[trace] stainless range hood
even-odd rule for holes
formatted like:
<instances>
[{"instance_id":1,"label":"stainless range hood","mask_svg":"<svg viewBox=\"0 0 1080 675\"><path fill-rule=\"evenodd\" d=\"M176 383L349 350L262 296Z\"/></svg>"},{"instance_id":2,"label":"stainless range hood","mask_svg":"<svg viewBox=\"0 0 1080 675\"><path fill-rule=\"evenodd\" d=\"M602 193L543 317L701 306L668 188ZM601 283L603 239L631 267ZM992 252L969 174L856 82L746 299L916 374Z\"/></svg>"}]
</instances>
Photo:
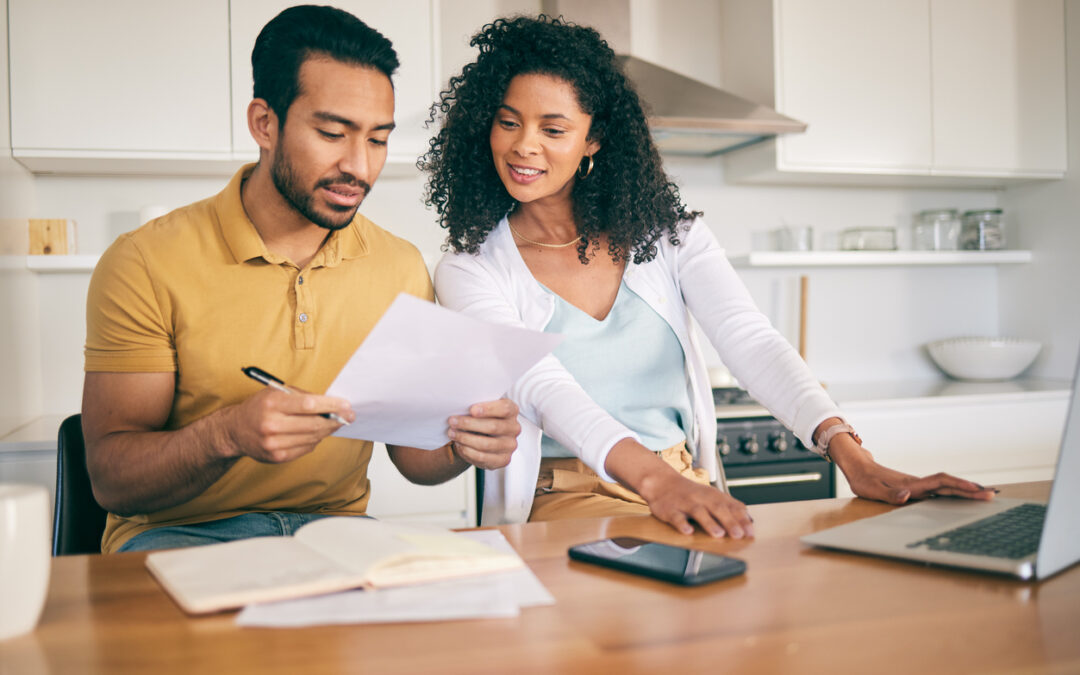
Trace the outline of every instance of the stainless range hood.
<instances>
[{"instance_id":1,"label":"stainless range hood","mask_svg":"<svg viewBox=\"0 0 1080 675\"><path fill-rule=\"evenodd\" d=\"M682 3L675 9L659 3L640 0L541 0L542 11L551 16L561 16L572 22L596 28L623 61L626 74L634 83L650 114L650 126L661 152L674 155L713 156L759 142L783 133L800 133L806 130L806 124L779 114L767 106L758 104L711 85L663 67L640 56L646 54L653 58L665 50L661 44L683 39L677 27L673 29L671 12L683 11L683 22L709 22L701 12L711 7L712 0L698 0L698 12L693 11L694 4ZM716 35L695 31L699 39L719 39L720 25L715 25ZM649 11L661 12L668 20L662 21ZM644 52L635 43L643 38L646 44ZM709 58L709 49L702 49L699 58Z\"/></svg>"},{"instance_id":2,"label":"stainless range hood","mask_svg":"<svg viewBox=\"0 0 1080 675\"><path fill-rule=\"evenodd\" d=\"M771 138L782 133L799 133L805 131L806 124L780 114L769 108L634 56L620 56L627 76L633 81L650 114L649 121L654 138L662 153L677 155L711 156L727 152Z\"/></svg>"}]
</instances>

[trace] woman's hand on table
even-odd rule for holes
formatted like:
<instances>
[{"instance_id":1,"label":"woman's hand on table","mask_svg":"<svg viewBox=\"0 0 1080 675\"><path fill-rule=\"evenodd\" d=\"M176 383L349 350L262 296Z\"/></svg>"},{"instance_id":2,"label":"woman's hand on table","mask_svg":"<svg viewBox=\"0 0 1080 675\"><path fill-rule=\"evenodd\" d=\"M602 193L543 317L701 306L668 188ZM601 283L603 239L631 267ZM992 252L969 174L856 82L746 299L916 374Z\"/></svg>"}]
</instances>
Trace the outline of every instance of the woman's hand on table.
<instances>
[{"instance_id":1,"label":"woman's hand on table","mask_svg":"<svg viewBox=\"0 0 1080 675\"><path fill-rule=\"evenodd\" d=\"M938 473L923 477L915 476L891 469L877 463L868 451L845 433L834 438L829 448L829 454L844 474L853 492L860 497L900 505L909 501L944 496L983 500L991 500L997 490L945 473Z\"/></svg>"},{"instance_id":2,"label":"woman's hand on table","mask_svg":"<svg viewBox=\"0 0 1080 675\"><path fill-rule=\"evenodd\" d=\"M642 488L641 496L646 500L654 516L670 525L683 534L693 534L694 528L691 521L696 522L709 535L715 537L729 536L735 539L754 536L752 519L743 503L713 486L697 483L682 476L672 470L670 475L650 477Z\"/></svg>"},{"instance_id":3,"label":"woman's hand on table","mask_svg":"<svg viewBox=\"0 0 1080 675\"><path fill-rule=\"evenodd\" d=\"M661 459L658 455L631 438L626 438L617 443L608 454L605 464L607 471L621 483L633 490L644 499L655 517L667 523L682 534L693 535L695 521L709 536L738 538L753 536L752 519L743 503L715 487L695 482L685 477Z\"/></svg>"}]
</instances>

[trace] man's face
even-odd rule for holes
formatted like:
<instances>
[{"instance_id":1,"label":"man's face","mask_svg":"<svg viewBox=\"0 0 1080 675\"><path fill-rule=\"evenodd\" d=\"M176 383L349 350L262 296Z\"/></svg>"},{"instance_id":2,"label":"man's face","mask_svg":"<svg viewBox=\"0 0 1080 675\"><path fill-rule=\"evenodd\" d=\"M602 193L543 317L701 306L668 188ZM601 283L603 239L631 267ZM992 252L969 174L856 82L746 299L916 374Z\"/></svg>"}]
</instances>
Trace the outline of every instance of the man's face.
<instances>
[{"instance_id":1,"label":"man's face","mask_svg":"<svg viewBox=\"0 0 1080 675\"><path fill-rule=\"evenodd\" d=\"M300 93L289 108L284 127L280 131L272 154L271 174L275 187L297 212L316 225L331 230L340 229L348 225L381 171L386 161L388 136L393 128L394 102L393 90L389 79L377 69L343 63L329 58L312 57L303 62L299 73Z\"/></svg>"}]
</instances>

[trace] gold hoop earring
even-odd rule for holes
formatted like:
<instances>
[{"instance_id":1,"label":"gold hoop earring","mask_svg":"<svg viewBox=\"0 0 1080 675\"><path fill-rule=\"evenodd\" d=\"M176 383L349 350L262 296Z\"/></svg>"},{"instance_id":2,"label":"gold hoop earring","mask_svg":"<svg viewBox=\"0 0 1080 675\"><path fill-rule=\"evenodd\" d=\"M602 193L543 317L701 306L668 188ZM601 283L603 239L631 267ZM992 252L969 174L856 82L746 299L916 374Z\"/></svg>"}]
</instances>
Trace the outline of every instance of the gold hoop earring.
<instances>
[{"instance_id":1,"label":"gold hoop earring","mask_svg":"<svg viewBox=\"0 0 1080 675\"><path fill-rule=\"evenodd\" d=\"M579 163L579 168L577 172L579 178L583 179L590 175L593 169L594 165L594 161L592 155L587 155L588 162L586 170L582 174L582 167Z\"/></svg>"}]
</instances>

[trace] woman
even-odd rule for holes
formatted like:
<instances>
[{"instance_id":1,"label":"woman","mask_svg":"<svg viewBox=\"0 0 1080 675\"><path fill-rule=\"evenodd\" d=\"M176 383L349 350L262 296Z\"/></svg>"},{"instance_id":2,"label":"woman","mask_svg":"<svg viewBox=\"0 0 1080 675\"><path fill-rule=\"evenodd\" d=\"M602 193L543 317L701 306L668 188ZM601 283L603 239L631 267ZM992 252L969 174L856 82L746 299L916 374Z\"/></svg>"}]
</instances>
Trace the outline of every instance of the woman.
<instances>
[{"instance_id":1,"label":"woman","mask_svg":"<svg viewBox=\"0 0 1080 675\"><path fill-rule=\"evenodd\" d=\"M877 465L796 353L757 309L698 212L688 211L663 171L638 98L607 45L594 30L543 17L496 20L472 39L481 55L450 82L438 105L443 125L420 164L429 174L428 203L437 209L451 249L434 275L441 303L483 319L565 334L564 343L517 382L508 396L520 406L524 427L508 466L486 472L484 518L487 523L650 512L688 535L696 524L713 536L749 537L754 531L744 504L708 483L723 481L715 450L715 416L704 361L695 344L689 316L693 315L737 379L808 446L839 465L857 495L897 503L934 494L989 499L992 491L944 474L919 479ZM492 470L501 464L486 460L472 463Z\"/></svg>"}]
</instances>

